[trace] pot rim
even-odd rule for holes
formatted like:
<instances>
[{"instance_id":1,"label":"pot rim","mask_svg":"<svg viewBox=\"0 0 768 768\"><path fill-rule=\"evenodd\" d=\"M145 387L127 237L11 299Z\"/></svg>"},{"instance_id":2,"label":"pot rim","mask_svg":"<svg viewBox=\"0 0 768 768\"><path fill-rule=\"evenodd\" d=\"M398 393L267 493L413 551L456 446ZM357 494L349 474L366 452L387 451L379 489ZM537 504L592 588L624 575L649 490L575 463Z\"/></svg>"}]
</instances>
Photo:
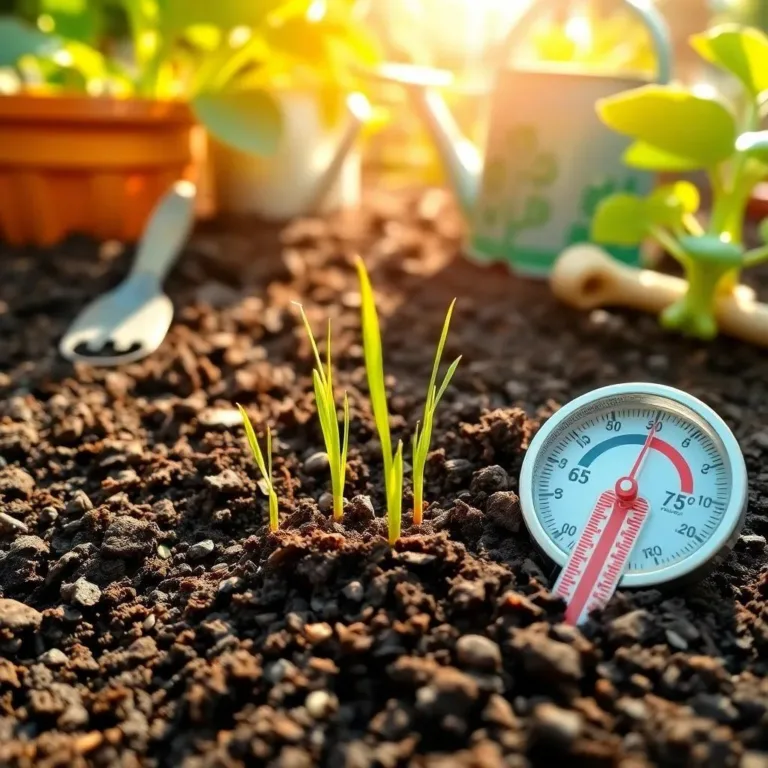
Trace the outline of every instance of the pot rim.
<instances>
[{"instance_id":1,"label":"pot rim","mask_svg":"<svg viewBox=\"0 0 768 768\"><path fill-rule=\"evenodd\" d=\"M128 125L174 124L191 125L194 121L190 108L186 102L179 100L158 100L128 97L94 96L69 94L59 94L38 91L0 96L0 122L11 123L59 122L72 124L93 123Z\"/></svg>"}]
</instances>

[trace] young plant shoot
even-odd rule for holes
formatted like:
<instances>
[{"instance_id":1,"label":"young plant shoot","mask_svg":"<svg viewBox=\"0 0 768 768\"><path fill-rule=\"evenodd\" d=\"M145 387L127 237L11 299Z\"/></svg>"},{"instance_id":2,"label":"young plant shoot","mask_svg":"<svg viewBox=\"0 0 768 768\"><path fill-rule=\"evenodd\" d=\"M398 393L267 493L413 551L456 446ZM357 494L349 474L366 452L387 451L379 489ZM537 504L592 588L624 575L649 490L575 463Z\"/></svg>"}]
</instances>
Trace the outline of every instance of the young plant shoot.
<instances>
[{"instance_id":1,"label":"young plant shoot","mask_svg":"<svg viewBox=\"0 0 768 768\"><path fill-rule=\"evenodd\" d=\"M393 454L384 375L381 334L373 292L368 274L363 261L358 256L357 263L361 293L361 313L364 356L372 410L381 445L383 461L388 521L388 540L392 546L399 540L401 531L403 482L403 446L401 440Z\"/></svg>"},{"instance_id":2,"label":"young plant shoot","mask_svg":"<svg viewBox=\"0 0 768 768\"><path fill-rule=\"evenodd\" d=\"M316 406L330 466L333 501L333 520L341 520L343 514L344 492L349 434L349 407L347 393L344 393L343 406L343 435L340 441L338 420L333 385L331 357L331 324L328 320L326 352L326 364L324 365L307 317L301 304L297 304L315 359L315 367L312 372Z\"/></svg>"},{"instance_id":3,"label":"young plant shoot","mask_svg":"<svg viewBox=\"0 0 768 768\"><path fill-rule=\"evenodd\" d=\"M279 526L278 509L278 501L272 480L272 441L271 430L267 427L266 450L266 463L250 420L245 410L241 405L237 404L244 426L248 442L255 462L262 476L263 485L266 490L269 506L269 527L271 532L277 531Z\"/></svg>"},{"instance_id":4,"label":"young plant shoot","mask_svg":"<svg viewBox=\"0 0 768 768\"><path fill-rule=\"evenodd\" d=\"M437 378L442 356L448 333L452 315L456 300L454 298L447 312L435 357L421 424L417 424L413 437L413 522L417 525L421 524L424 504L423 497L425 466L430 447L435 411L451 380L461 360L461 355L451 364L444 377L438 390L437 385Z\"/></svg>"},{"instance_id":5,"label":"young plant shoot","mask_svg":"<svg viewBox=\"0 0 768 768\"><path fill-rule=\"evenodd\" d=\"M739 280L741 269L768 261L768 225L765 220L760 228L764 245L748 251L743 243L743 224L748 200L755 185L768 177L768 130L758 130L768 111L768 35L757 29L726 24L690 38L693 47L704 59L730 73L741 83L744 107L737 110L725 101L678 85L652 85L636 88L599 101L597 107L603 123L634 140L623 157L628 165L648 171L682 173L703 170L708 174L713 195L711 214L705 223L696 217L699 204L698 190L687 180L661 187L646 197L618 193L601 202L591 226L594 241L619 245L636 245L647 237L653 238L682 265L688 285L686 295L663 311L660 319L663 326L708 340L717 334L715 306L718 295L732 290Z\"/></svg>"}]
</instances>

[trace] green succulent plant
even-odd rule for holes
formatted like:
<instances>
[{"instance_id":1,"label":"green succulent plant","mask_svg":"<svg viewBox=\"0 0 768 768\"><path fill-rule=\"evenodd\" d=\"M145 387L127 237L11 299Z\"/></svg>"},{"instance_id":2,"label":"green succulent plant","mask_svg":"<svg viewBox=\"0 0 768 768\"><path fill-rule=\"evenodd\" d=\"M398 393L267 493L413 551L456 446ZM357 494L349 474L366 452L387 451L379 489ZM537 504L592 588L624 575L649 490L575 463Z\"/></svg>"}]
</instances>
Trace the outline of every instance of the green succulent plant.
<instances>
[{"instance_id":1,"label":"green succulent plant","mask_svg":"<svg viewBox=\"0 0 768 768\"><path fill-rule=\"evenodd\" d=\"M592 239L610 245L636 245L646 238L653 238L682 265L688 285L685 295L662 313L660 320L665 327L708 340L717 334L715 307L718 294L730 290L737 282L742 269L768 260L768 219L760 225L764 245L750 250L744 246L743 228L746 206L754 186L768 177L768 131L759 129L762 119L768 115L768 35L758 29L725 24L691 38L692 47L707 61L730 73L741 83L744 99L740 109L715 96L677 85L651 85L627 91L597 102L598 114L608 127L633 139L623 158L629 166L650 171L680 173L705 170L712 186L713 204L707 221L697 217L700 202L697 188L686 180L660 187L646 197L625 193L614 194L601 202L592 223Z\"/></svg>"}]
</instances>

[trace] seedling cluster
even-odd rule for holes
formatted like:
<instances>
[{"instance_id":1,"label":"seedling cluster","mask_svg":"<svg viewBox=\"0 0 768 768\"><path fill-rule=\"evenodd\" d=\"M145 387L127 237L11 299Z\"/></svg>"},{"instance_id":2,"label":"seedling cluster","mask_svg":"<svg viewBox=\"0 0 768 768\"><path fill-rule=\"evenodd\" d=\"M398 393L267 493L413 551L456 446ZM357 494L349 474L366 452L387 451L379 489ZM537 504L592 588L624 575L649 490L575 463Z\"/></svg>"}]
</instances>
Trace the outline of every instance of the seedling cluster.
<instances>
[{"instance_id":1,"label":"seedling cluster","mask_svg":"<svg viewBox=\"0 0 768 768\"><path fill-rule=\"evenodd\" d=\"M765 244L749 251L743 243L743 224L748 200L755 185L768 177L768 131L758 129L768 112L768 35L757 29L726 25L692 37L691 44L703 58L734 76L741 84L742 96L738 108L718 97L676 85L651 85L621 93L597 103L600 117L610 128L633 139L623 159L630 166L651 171L679 173L704 170L708 175L714 198L708 222L698 219L699 195L695 186L686 180L660 187L647 197L623 193L606 198L598 207L592 226L592 237L599 242L617 245L636 245L649 236L660 244L682 265L688 284L686 295L663 312L660 319L663 326L705 339L716 336L715 306L718 295L729 291L738 283L741 269L768 261L768 220L763 221L760 232Z\"/></svg>"},{"instance_id":2,"label":"seedling cluster","mask_svg":"<svg viewBox=\"0 0 768 768\"><path fill-rule=\"evenodd\" d=\"M381 331L372 286L363 261L358 257L357 264L361 296L361 323L365 365L371 406L382 452L387 513L389 544L394 545L401 536L404 477L404 461L403 442L399 440L393 452L385 379ZM334 388L331 349L331 325L329 320L326 341L326 358L324 363L303 306L297 306L316 361L312 372L316 407L330 467L334 520L341 520L343 513L350 417L348 396L344 393L342 405L343 416L340 429ZM439 370L455 304L455 299L447 311L436 353L425 401L423 419L415 426L412 443L413 522L417 525L422 523L424 503L424 475L429 452L436 410L458 367L461 357L452 362L438 387ZM269 498L270 531L278 529L278 504L272 480L271 431L267 430L266 463L245 409L238 405L249 445Z\"/></svg>"}]
</instances>

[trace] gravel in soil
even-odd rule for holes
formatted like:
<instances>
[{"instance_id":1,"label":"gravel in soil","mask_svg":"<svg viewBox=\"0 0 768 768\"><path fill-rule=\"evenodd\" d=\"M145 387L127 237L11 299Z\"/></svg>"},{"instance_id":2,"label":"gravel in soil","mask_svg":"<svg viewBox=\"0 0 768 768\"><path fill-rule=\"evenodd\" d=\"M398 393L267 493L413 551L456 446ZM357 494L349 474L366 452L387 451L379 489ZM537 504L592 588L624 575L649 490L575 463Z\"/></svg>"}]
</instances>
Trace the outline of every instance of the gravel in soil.
<instances>
[{"instance_id":1,"label":"gravel in soil","mask_svg":"<svg viewBox=\"0 0 768 768\"><path fill-rule=\"evenodd\" d=\"M111 371L67 364L56 356L56 344L68 323L89 299L120 281L131 254L76 238L48 252L0 251L0 511L27 527L0 520L0 765L225 768L243 766L423 767L652 766L765 768L768 764L768 509L766 359L762 351L724 339L705 345L664 334L650 317L603 310L581 315L556 304L543 285L514 279L499 267L479 268L458 257L462 225L444 192L370 193L361 211L274 228L233 223L199 228L168 285L178 312L166 343L150 359ZM746 530L730 558L710 578L683 591L622 593L580 630L562 624L563 606L549 594L553 567L535 552L523 524L516 493L521 460L538 425L568 399L595 386L646 379L681 387L711 404L732 426L744 449L752 482ZM362 251L378 291L396 437L407 438L418 416L445 308L454 295L460 297L445 357L465 356L438 416L427 474L428 511L419 531L405 514L404 537L393 552L386 544L380 457L367 399L358 326L359 299L352 257ZM349 391L352 413L348 498L343 523L330 521L327 475L311 395L311 354L291 301L302 300L315 329L332 317L340 384ZM276 470L283 522L278 534L266 532L266 509L233 403L244 403L261 433L268 422L277 429Z\"/></svg>"}]
</instances>

